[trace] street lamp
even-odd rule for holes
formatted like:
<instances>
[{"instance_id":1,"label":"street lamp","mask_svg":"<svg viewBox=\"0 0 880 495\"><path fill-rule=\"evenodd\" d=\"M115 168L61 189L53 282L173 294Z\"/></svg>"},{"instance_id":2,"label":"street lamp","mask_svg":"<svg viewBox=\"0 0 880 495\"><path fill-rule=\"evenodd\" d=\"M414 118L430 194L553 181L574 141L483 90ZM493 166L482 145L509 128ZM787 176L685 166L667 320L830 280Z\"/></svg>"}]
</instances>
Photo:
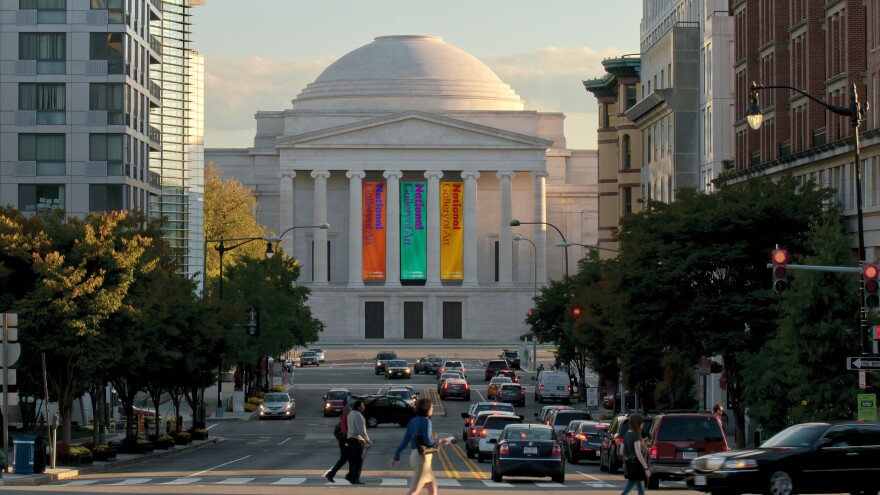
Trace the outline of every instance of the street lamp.
<instances>
[{"instance_id":1,"label":"street lamp","mask_svg":"<svg viewBox=\"0 0 880 495\"><path fill-rule=\"evenodd\" d=\"M282 232L279 236L266 239L271 243L267 245L267 249L266 254L267 258L271 258L274 254L271 245L273 241L275 244L275 250L277 250L279 244L282 240L283 236L289 232L295 229L305 228L326 230L330 230L330 223L324 222L319 225L309 226L296 226L290 227Z\"/></svg>"},{"instance_id":2,"label":"street lamp","mask_svg":"<svg viewBox=\"0 0 880 495\"><path fill-rule=\"evenodd\" d=\"M566 241L565 237L559 228L552 224L547 222L521 222L516 219L510 221L510 226L514 227L522 225L533 225L537 224L546 225L553 228L557 231L564 242ZM565 275L567 279L569 276L569 267L568 254L568 250L566 247L565 252Z\"/></svg>"},{"instance_id":3,"label":"street lamp","mask_svg":"<svg viewBox=\"0 0 880 495\"><path fill-rule=\"evenodd\" d=\"M609 248L602 247L597 245L590 245L578 243L570 242L560 242L555 245L559 247L567 248L571 246L579 246L590 249L603 250L614 252L619 254L623 252L617 249Z\"/></svg>"},{"instance_id":4,"label":"street lamp","mask_svg":"<svg viewBox=\"0 0 880 495\"><path fill-rule=\"evenodd\" d=\"M854 132L854 157L856 188L857 226L859 261L864 263L865 259L864 234L862 208L862 176L859 149L859 132L861 122L867 110L867 103L863 104L858 101L858 95L855 83L851 84L851 98L849 107L842 107L826 103L797 88L785 85L759 85L753 81L749 97L749 105L746 112L746 116L749 126L755 130L759 129L763 121L763 115L758 102L758 90L771 89L788 89L796 92L818 103L828 110L838 115L850 117Z\"/></svg>"},{"instance_id":5,"label":"street lamp","mask_svg":"<svg viewBox=\"0 0 880 495\"><path fill-rule=\"evenodd\" d=\"M533 299L537 298L537 248L533 241L519 234L515 234L512 239L515 241L520 241L524 240L528 242L533 246L534 252L534 264L533 262L534 270L534 292Z\"/></svg>"}]
</instances>

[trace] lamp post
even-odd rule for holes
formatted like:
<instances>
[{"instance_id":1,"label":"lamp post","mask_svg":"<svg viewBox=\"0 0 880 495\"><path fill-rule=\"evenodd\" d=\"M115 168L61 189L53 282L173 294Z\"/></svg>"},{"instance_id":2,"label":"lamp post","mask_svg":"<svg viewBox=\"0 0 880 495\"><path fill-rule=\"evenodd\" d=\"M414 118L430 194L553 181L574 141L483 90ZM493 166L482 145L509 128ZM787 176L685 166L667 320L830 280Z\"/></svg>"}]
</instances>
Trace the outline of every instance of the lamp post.
<instances>
[{"instance_id":1,"label":"lamp post","mask_svg":"<svg viewBox=\"0 0 880 495\"><path fill-rule=\"evenodd\" d=\"M522 225L533 225L537 224L546 225L553 228L557 231L564 242L566 241L565 237L559 228L552 224L547 222L521 222L516 219L510 220L510 226L514 227ZM569 267L568 250L566 247L565 252L565 275L567 279L569 276Z\"/></svg>"},{"instance_id":2,"label":"lamp post","mask_svg":"<svg viewBox=\"0 0 880 495\"><path fill-rule=\"evenodd\" d=\"M864 231L862 209L862 176L859 149L859 132L861 122L867 110L867 104L859 103L856 83L851 83L851 97L849 107L842 107L826 103L797 88L785 85L759 85L753 81L749 97L749 104L747 108L746 115L749 126L755 130L759 129L763 121L763 115L758 102L758 91L766 89L788 89L796 92L818 103L828 110L838 115L850 117L854 132L854 164L855 168L858 252L860 263L865 261Z\"/></svg>"},{"instance_id":3,"label":"lamp post","mask_svg":"<svg viewBox=\"0 0 880 495\"><path fill-rule=\"evenodd\" d=\"M584 244L571 242L560 242L555 244L556 246L566 248L572 246L579 246L590 249L603 250L614 252L619 254L623 252L617 249L601 247L602 246Z\"/></svg>"},{"instance_id":4,"label":"lamp post","mask_svg":"<svg viewBox=\"0 0 880 495\"><path fill-rule=\"evenodd\" d=\"M513 235L513 241L520 241L524 240L528 242L533 246L534 254L534 264L533 262L534 270L534 290L533 299L536 299L537 295L537 248L533 241L518 234Z\"/></svg>"},{"instance_id":5,"label":"lamp post","mask_svg":"<svg viewBox=\"0 0 880 495\"><path fill-rule=\"evenodd\" d=\"M271 238L266 238L270 243L274 242L275 246L276 251L279 243L282 242L283 236L289 232L296 229L313 229L330 230L330 223L324 222L319 225L307 226L293 226L288 228L282 232L279 236ZM266 253L267 257L271 258L274 253L271 248L271 246L269 246Z\"/></svg>"}]
</instances>

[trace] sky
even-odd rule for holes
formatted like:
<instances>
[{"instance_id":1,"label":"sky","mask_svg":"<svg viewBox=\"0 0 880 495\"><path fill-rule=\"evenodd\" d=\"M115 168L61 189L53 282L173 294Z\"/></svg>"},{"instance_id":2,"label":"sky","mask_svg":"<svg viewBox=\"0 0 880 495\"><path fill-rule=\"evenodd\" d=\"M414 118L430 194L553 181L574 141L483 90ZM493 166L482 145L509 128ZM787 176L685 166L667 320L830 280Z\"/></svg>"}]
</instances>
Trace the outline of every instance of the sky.
<instances>
[{"instance_id":1,"label":"sky","mask_svg":"<svg viewBox=\"0 0 880 495\"><path fill-rule=\"evenodd\" d=\"M329 65L349 52L372 42L379 35L437 35L449 44L465 50L487 65L525 101L525 109L543 112L563 112L566 116L565 132L569 149L596 149L598 116L596 98L585 90L581 81L605 75L601 60L639 51L639 28L642 0L250 0L205 0L205 5L192 7L192 47L205 57L205 146L209 148L241 148L253 146L256 112L290 109L292 100Z\"/></svg>"}]
</instances>

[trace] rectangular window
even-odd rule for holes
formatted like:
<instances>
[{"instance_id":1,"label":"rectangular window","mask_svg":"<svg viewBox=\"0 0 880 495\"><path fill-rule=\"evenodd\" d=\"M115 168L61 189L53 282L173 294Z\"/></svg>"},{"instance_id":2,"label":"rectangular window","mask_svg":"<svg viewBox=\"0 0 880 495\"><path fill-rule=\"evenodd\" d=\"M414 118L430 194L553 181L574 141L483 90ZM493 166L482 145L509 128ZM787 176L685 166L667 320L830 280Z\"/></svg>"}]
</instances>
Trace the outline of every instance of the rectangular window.
<instances>
[{"instance_id":1,"label":"rectangular window","mask_svg":"<svg viewBox=\"0 0 880 495\"><path fill-rule=\"evenodd\" d=\"M66 175L65 134L19 134L19 161L36 161L36 175Z\"/></svg>"},{"instance_id":2,"label":"rectangular window","mask_svg":"<svg viewBox=\"0 0 880 495\"><path fill-rule=\"evenodd\" d=\"M37 125L56 125L65 124L65 83L59 83L47 84L19 83L19 110L31 110L37 112Z\"/></svg>"},{"instance_id":3,"label":"rectangular window","mask_svg":"<svg viewBox=\"0 0 880 495\"><path fill-rule=\"evenodd\" d=\"M404 339L423 339L423 303L414 301L404 301Z\"/></svg>"},{"instance_id":4,"label":"rectangular window","mask_svg":"<svg viewBox=\"0 0 880 495\"><path fill-rule=\"evenodd\" d=\"M627 110L633 106L637 103L637 87L634 85L626 85L626 108Z\"/></svg>"},{"instance_id":5,"label":"rectangular window","mask_svg":"<svg viewBox=\"0 0 880 495\"><path fill-rule=\"evenodd\" d=\"M113 24L126 23L124 12L123 0L90 0L90 8L93 10L108 10L108 23Z\"/></svg>"},{"instance_id":6,"label":"rectangular window","mask_svg":"<svg viewBox=\"0 0 880 495\"><path fill-rule=\"evenodd\" d=\"M123 41L123 33L90 33L90 60L106 60L108 63L107 74L124 74Z\"/></svg>"},{"instance_id":7,"label":"rectangular window","mask_svg":"<svg viewBox=\"0 0 880 495\"><path fill-rule=\"evenodd\" d=\"M443 301L443 319L442 323L443 327L443 339L462 339L462 302L457 302Z\"/></svg>"},{"instance_id":8,"label":"rectangular window","mask_svg":"<svg viewBox=\"0 0 880 495\"><path fill-rule=\"evenodd\" d=\"M367 301L365 304L365 338L370 339L380 339L384 338L384 303L382 302Z\"/></svg>"},{"instance_id":9,"label":"rectangular window","mask_svg":"<svg viewBox=\"0 0 880 495\"><path fill-rule=\"evenodd\" d=\"M623 197L622 214L629 214L633 212L633 203L632 188L623 188Z\"/></svg>"},{"instance_id":10,"label":"rectangular window","mask_svg":"<svg viewBox=\"0 0 880 495\"><path fill-rule=\"evenodd\" d=\"M107 176L118 176L123 175L122 161L123 153L123 134L90 134L90 140L89 159L92 161L102 161L107 162Z\"/></svg>"},{"instance_id":11,"label":"rectangular window","mask_svg":"<svg viewBox=\"0 0 880 495\"><path fill-rule=\"evenodd\" d=\"M37 60L37 74L63 74L67 71L65 67L66 55L66 40L65 33L19 33L19 60Z\"/></svg>"},{"instance_id":12,"label":"rectangular window","mask_svg":"<svg viewBox=\"0 0 880 495\"><path fill-rule=\"evenodd\" d=\"M118 211L123 209L123 186L110 184L89 184L89 211L93 212L110 211Z\"/></svg>"},{"instance_id":13,"label":"rectangular window","mask_svg":"<svg viewBox=\"0 0 880 495\"><path fill-rule=\"evenodd\" d=\"M499 241L494 241L493 245L494 247L494 281L497 282L499 281L499 276L500 262L499 258L500 256L499 245Z\"/></svg>"},{"instance_id":14,"label":"rectangular window","mask_svg":"<svg viewBox=\"0 0 880 495\"><path fill-rule=\"evenodd\" d=\"M65 192L64 185L47 184L19 184L19 210L25 212L34 212L47 211L53 209L63 209L65 206Z\"/></svg>"},{"instance_id":15,"label":"rectangular window","mask_svg":"<svg viewBox=\"0 0 880 495\"><path fill-rule=\"evenodd\" d=\"M107 111L107 125L124 125L125 86L121 84L92 83L90 86L90 97L89 106L90 110Z\"/></svg>"},{"instance_id":16,"label":"rectangular window","mask_svg":"<svg viewBox=\"0 0 880 495\"><path fill-rule=\"evenodd\" d=\"M19 10L37 10L37 20L38 24L66 24L66 6L67 0L20 0L19 5Z\"/></svg>"}]
</instances>

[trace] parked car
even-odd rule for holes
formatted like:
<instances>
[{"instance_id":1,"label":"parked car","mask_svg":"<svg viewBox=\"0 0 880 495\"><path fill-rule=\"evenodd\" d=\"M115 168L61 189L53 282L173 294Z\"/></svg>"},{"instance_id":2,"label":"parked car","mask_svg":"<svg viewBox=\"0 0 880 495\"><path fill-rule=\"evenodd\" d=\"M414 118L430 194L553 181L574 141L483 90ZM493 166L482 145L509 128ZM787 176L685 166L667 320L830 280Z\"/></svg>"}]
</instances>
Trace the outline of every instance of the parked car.
<instances>
[{"instance_id":1,"label":"parked car","mask_svg":"<svg viewBox=\"0 0 880 495\"><path fill-rule=\"evenodd\" d=\"M538 412L534 413L534 417L536 418L536 422L540 424L548 424L547 420L551 412L551 411L561 409L574 410L575 407L568 405L546 405Z\"/></svg>"},{"instance_id":2,"label":"parked car","mask_svg":"<svg viewBox=\"0 0 880 495\"><path fill-rule=\"evenodd\" d=\"M501 413L507 413L516 415L516 410L514 406L506 403L484 401L482 402L472 403L467 412L462 412L461 417L465 419L462 437L463 440L467 441L470 430L475 421L476 415L484 411L495 411Z\"/></svg>"},{"instance_id":3,"label":"parked car","mask_svg":"<svg viewBox=\"0 0 880 495\"><path fill-rule=\"evenodd\" d=\"M402 378L411 379L411 369L405 360L393 359L388 361L385 367L385 375L387 379L396 378Z\"/></svg>"},{"instance_id":4,"label":"parked car","mask_svg":"<svg viewBox=\"0 0 880 495\"><path fill-rule=\"evenodd\" d=\"M526 424L510 424L501 431L497 439L492 442L493 446L491 476L492 482L502 482L504 476L527 476L540 477L549 476L553 482L564 483L565 471L565 466L562 454L562 449L552 428L544 425Z\"/></svg>"},{"instance_id":5,"label":"parked car","mask_svg":"<svg viewBox=\"0 0 880 495\"><path fill-rule=\"evenodd\" d=\"M466 379L466 369L462 362L457 360L445 360L439 370L440 374L452 371L460 371Z\"/></svg>"},{"instance_id":6,"label":"parked car","mask_svg":"<svg viewBox=\"0 0 880 495\"><path fill-rule=\"evenodd\" d=\"M607 424L588 420L576 420L570 422L564 433L564 449L567 460L573 464L577 464L582 460L598 460L600 455L601 439L604 434Z\"/></svg>"},{"instance_id":7,"label":"parked car","mask_svg":"<svg viewBox=\"0 0 880 495\"><path fill-rule=\"evenodd\" d=\"M515 371L507 369L509 370L497 370L495 374L496 377L506 377L510 378L513 383L520 383L520 378Z\"/></svg>"},{"instance_id":8,"label":"parked car","mask_svg":"<svg viewBox=\"0 0 880 495\"><path fill-rule=\"evenodd\" d=\"M705 492L737 494L742 493L770 493L776 495L789 495L795 493L879 493L880 479L877 475L880 464L880 423L847 421L839 423L810 423L793 425L776 434L755 449L720 452L698 457L690 462L684 477L687 487Z\"/></svg>"},{"instance_id":9,"label":"parked car","mask_svg":"<svg viewBox=\"0 0 880 495\"><path fill-rule=\"evenodd\" d=\"M619 445L623 440L625 434L629 431L628 414L617 416L613 419L601 444L599 469L606 472L615 473L622 467L622 461L617 454ZM642 438L646 438L648 434L654 419L652 416L643 416Z\"/></svg>"},{"instance_id":10,"label":"parked car","mask_svg":"<svg viewBox=\"0 0 880 495\"><path fill-rule=\"evenodd\" d=\"M385 395L399 398L414 406L419 394L412 386L391 386Z\"/></svg>"},{"instance_id":11,"label":"parked car","mask_svg":"<svg viewBox=\"0 0 880 495\"><path fill-rule=\"evenodd\" d=\"M496 395L497 395L496 400L520 405L521 406L525 406L525 389L519 384L512 383L508 384L502 384Z\"/></svg>"},{"instance_id":12,"label":"parked car","mask_svg":"<svg viewBox=\"0 0 880 495\"><path fill-rule=\"evenodd\" d=\"M304 351L300 353L300 367L303 367L307 365L321 366L317 355L314 351Z\"/></svg>"},{"instance_id":13,"label":"parked car","mask_svg":"<svg viewBox=\"0 0 880 495\"><path fill-rule=\"evenodd\" d=\"M319 362L325 362L325 352L320 348L310 348L306 350L310 351L315 352L318 358Z\"/></svg>"},{"instance_id":14,"label":"parked car","mask_svg":"<svg viewBox=\"0 0 880 495\"><path fill-rule=\"evenodd\" d=\"M503 428L510 424L521 424L523 419L519 416L506 414L491 414L486 417L482 424L476 423L475 426L480 426L478 434L473 436L477 439L476 445L476 449L471 451L476 454L478 462L491 457L494 446L492 440L497 440Z\"/></svg>"},{"instance_id":15,"label":"parked car","mask_svg":"<svg viewBox=\"0 0 880 495\"><path fill-rule=\"evenodd\" d=\"M274 392L266 395L262 400L258 410L258 418L262 420L273 417L278 418L293 419L296 415L296 409L295 400L290 397L286 392Z\"/></svg>"},{"instance_id":16,"label":"parked car","mask_svg":"<svg viewBox=\"0 0 880 495\"><path fill-rule=\"evenodd\" d=\"M548 400L557 400L566 403L571 403L571 382L568 373L560 371L543 370L537 375L534 396L535 402L542 403Z\"/></svg>"},{"instance_id":17,"label":"parked car","mask_svg":"<svg viewBox=\"0 0 880 495\"><path fill-rule=\"evenodd\" d=\"M397 352L385 351L377 353L375 360L375 374L377 375L384 372L388 361L392 360L399 359Z\"/></svg>"},{"instance_id":18,"label":"parked car","mask_svg":"<svg viewBox=\"0 0 880 495\"><path fill-rule=\"evenodd\" d=\"M496 376L491 379L487 388L487 393L486 398L489 400L495 400L496 395L499 390L503 384L509 383L513 383L511 379L507 377L501 376Z\"/></svg>"},{"instance_id":19,"label":"parked car","mask_svg":"<svg viewBox=\"0 0 880 495\"><path fill-rule=\"evenodd\" d=\"M384 423L395 423L405 427L408 423L415 415L415 408L402 399L396 397L384 396L375 397L375 396L364 398L365 409L363 413L367 426L372 428Z\"/></svg>"},{"instance_id":20,"label":"parked car","mask_svg":"<svg viewBox=\"0 0 880 495\"><path fill-rule=\"evenodd\" d=\"M514 369L521 369L521 361L517 350L512 350L504 349L499 356L502 359L506 360L510 367Z\"/></svg>"},{"instance_id":21,"label":"parked car","mask_svg":"<svg viewBox=\"0 0 880 495\"><path fill-rule=\"evenodd\" d=\"M469 401L471 396L468 382L466 380L458 378L450 378L445 380L442 387L438 392L440 399L446 399L452 397L458 397Z\"/></svg>"},{"instance_id":22,"label":"parked car","mask_svg":"<svg viewBox=\"0 0 880 495\"><path fill-rule=\"evenodd\" d=\"M501 359L499 360L490 360L487 364L485 370L485 381L488 382L492 377L496 376L496 372L499 370L508 370L510 369L509 365L506 360Z\"/></svg>"},{"instance_id":23,"label":"parked car","mask_svg":"<svg viewBox=\"0 0 880 495\"><path fill-rule=\"evenodd\" d=\"M564 437L564 432L570 422L578 420L592 420L592 416L588 411L572 409L571 410L565 409L556 409L551 412L547 419L548 425L554 428L557 434L557 437L562 438Z\"/></svg>"},{"instance_id":24,"label":"parked car","mask_svg":"<svg viewBox=\"0 0 880 495\"><path fill-rule=\"evenodd\" d=\"M351 398L351 394L349 390L344 388L331 388L323 397L323 412L324 416L328 416L341 414L342 411Z\"/></svg>"},{"instance_id":25,"label":"parked car","mask_svg":"<svg viewBox=\"0 0 880 495\"><path fill-rule=\"evenodd\" d=\"M680 480L684 478L686 469L692 460L704 455L728 451L729 449L719 418L709 413L670 413L655 416L647 439L648 461L650 476L647 484L649 488L657 488L660 480Z\"/></svg>"},{"instance_id":26,"label":"parked car","mask_svg":"<svg viewBox=\"0 0 880 495\"><path fill-rule=\"evenodd\" d=\"M421 373L430 374L437 374L442 363L442 358L434 356L426 356L428 357L421 358L414 364L413 369L415 374Z\"/></svg>"},{"instance_id":27,"label":"parked car","mask_svg":"<svg viewBox=\"0 0 880 495\"><path fill-rule=\"evenodd\" d=\"M607 409L611 409L615 411L620 411L620 393L618 392L613 395L605 395L602 399L602 405ZM632 409L635 404L635 397L633 393L629 391L625 391L624 395L627 409Z\"/></svg>"}]
</instances>

